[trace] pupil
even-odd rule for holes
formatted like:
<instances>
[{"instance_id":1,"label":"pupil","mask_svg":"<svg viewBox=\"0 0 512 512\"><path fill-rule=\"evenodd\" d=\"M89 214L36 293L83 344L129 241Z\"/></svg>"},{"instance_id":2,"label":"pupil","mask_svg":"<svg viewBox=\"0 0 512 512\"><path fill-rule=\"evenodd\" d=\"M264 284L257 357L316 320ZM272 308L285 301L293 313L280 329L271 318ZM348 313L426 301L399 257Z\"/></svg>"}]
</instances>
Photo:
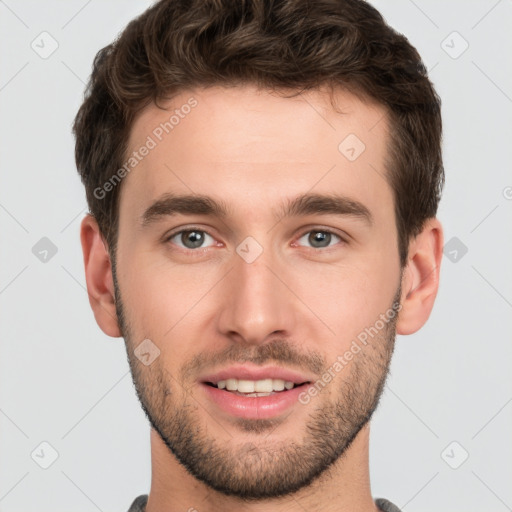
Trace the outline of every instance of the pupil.
<instances>
[{"instance_id":1,"label":"pupil","mask_svg":"<svg viewBox=\"0 0 512 512\"><path fill-rule=\"evenodd\" d=\"M328 246L330 241L331 235L330 233L322 232L315 232L311 234L310 233L309 239L310 243L315 247L323 247ZM323 242L327 242L327 244L322 245Z\"/></svg>"},{"instance_id":2,"label":"pupil","mask_svg":"<svg viewBox=\"0 0 512 512\"><path fill-rule=\"evenodd\" d=\"M182 234L182 240L185 246L189 248L196 248L201 246L203 242L204 238L204 234L200 232L194 231L189 231Z\"/></svg>"}]
</instances>

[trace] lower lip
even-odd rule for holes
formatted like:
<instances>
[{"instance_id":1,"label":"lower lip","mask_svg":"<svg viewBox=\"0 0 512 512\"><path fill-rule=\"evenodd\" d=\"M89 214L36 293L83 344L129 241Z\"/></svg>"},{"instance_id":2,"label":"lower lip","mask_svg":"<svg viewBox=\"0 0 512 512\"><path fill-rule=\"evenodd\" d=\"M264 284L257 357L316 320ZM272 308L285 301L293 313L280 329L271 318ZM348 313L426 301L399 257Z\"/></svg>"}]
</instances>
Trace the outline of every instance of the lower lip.
<instances>
[{"instance_id":1,"label":"lower lip","mask_svg":"<svg viewBox=\"0 0 512 512\"><path fill-rule=\"evenodd\" d=\"M252 397L246 397L203 383L201 385L211 400L223 410L231 415L249 419L262 419L271 418L283 413L289 408L298 402L299 395L307 389L308 384L304 384L291 389L282 391L268 396Z\"/></svg>"}]
</instances>

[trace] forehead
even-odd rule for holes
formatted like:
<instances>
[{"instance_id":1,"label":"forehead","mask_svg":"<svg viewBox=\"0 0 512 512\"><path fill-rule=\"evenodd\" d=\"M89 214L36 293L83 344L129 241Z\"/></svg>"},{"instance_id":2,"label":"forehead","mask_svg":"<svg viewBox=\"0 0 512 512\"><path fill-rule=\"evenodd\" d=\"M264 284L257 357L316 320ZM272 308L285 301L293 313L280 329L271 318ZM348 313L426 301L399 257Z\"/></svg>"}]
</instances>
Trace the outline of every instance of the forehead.
<instances>
[{"instance_id":1,"label":"forehead","mask_svg":"<svg viewBox=\"0 0 512 512\"><path fill-rule=\"evenodd\" d=\"M145 108L133 124L128 144L127 161L135 151L137 162L123 180L120 207L135 215L165 192L212 195L246 207L297 195L306 191L327 192L337 191L364 199L377 208L390 207L391 191L386 179L384 166L387 153L388 131L384 107L363 101L352 94L341 90L334 92L337 111L332 107L329 92L322 90L309 91L294 97L285 97L280 93L258 89L253 86L223 87L218 86L181 92L161 108L153 104ZM141 151L144 146L151 149Z\"/></svg>"}]
</instances>

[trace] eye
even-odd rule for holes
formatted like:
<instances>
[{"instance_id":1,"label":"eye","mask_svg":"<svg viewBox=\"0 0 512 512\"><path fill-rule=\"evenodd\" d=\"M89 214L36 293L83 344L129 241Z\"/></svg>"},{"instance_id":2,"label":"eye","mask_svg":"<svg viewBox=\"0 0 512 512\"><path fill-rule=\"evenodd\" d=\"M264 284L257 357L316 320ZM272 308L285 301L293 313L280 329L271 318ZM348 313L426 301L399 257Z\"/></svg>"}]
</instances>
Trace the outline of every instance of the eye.
<instances>
[{"instance_id":1,"label":"eye","mask_svg":"<svg viewBox=\"0 0 512 512\"><path fill-rule=\"evenodd\" d=\"M318 249L328 247L330 246L332 241L336 239L342 242L344 241L340 236L328 230L312 230L306 233L299 238L299 242L305 239L313 248Z\"/></svg>"},{"instance_id":2,"label":"eye","mask_svg":"<svg viewBox=\"0 0 512 512\"><path fill-rule=\"evenodd\" d=\"M214 239L209 234L202 230L191 228L193 229L182 230L171 235L167 237L166 241L170 242L176 239L173 243L185 249L191 249L191 250L199 248L209 239L214 242Z\"/></svg>"}]
</instances>

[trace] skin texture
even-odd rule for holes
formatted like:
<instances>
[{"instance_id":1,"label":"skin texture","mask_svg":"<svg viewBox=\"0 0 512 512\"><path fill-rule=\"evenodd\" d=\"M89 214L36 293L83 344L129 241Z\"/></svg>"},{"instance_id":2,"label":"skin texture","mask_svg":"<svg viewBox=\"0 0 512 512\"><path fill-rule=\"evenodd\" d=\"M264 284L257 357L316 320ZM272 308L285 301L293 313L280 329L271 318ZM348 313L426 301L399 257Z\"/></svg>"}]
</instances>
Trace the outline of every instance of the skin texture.
<instances>
[{"instance_id":1,"label":"skin texture","mask_svg":"<svg viewBox=\"0 0 512 512\"><path fill-rule=\"evenodd\" d=\"M137 150L168 116L193 96L198 103L122 181L117 257L114 272L107 248L92 215L82 221L81 237L90 302L98 324L108 336L124 336L132 374L141 403L151 423L152 483L146 512L190 510L207 511L376 511L370 490L368 454L370 417L377 405L387 375L396 333L412 334L428 320L437 293L443 241L442 227L437 219L429 219L420 235L410 241L408 264L400 269L392 191L384 177L388 128L383 107L362 101L346 91L336 91L336 101L343 114L333 111L326 91L314 90L291 99L250 86L232 88L216 87L183 92L167 105L168 111L150 105L138 116L132 128L128 149ZM398 301L401 306L399 315L384 325L314 398L306 404L297 403L273 419L242 420L223 412L209 399L199 383L201 376L242 361L256 366L273 364L319 378L367 327L371 326ZM372 224L358 216L315 213L284 218L275 213L285 201L307 193L332 194L336 192L363 204L372 215ZM142 213L165 193L206 195L227 205L228 213L224 218L199 214L162 217L143 227ZM365 150L352 162L337 147L351 133L364 142ZM161 353L149 366L143 365L133 352L144 339L150 339ZM249 236L264 250L250 264L235 250ZM186 248L187 236L174 236L180 229L207 232L199 249ZM315 245L315 233L333 232L321 245Z\"/></svg>"}]
</instances>

